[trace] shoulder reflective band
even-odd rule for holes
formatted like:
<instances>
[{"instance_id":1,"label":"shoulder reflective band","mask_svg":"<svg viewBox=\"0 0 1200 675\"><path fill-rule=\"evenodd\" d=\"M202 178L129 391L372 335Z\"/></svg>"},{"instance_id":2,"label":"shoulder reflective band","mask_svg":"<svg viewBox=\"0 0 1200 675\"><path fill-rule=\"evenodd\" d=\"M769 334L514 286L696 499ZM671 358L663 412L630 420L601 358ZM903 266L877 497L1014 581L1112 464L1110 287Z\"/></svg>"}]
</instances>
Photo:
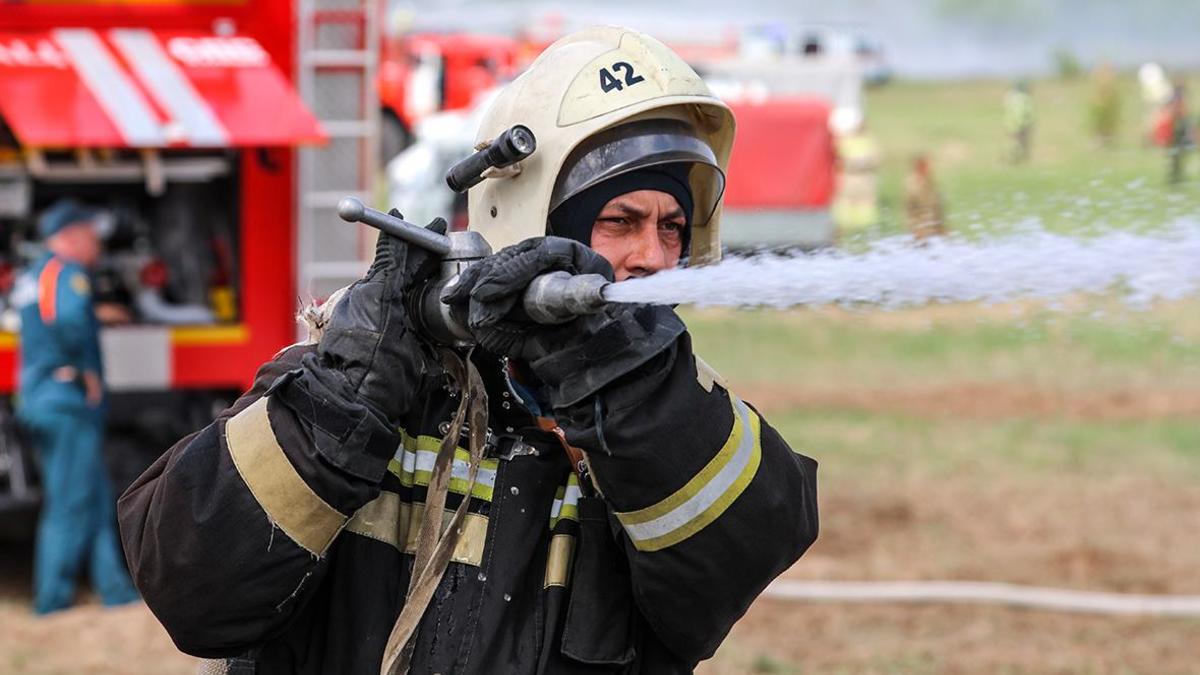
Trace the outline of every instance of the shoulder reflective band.
<instances>
[{"instance_id":1,"label":"shoulder reflective band","mask_svg":"<svg viewBox=\"0 0 1200 675\"><path fill-rule=\"evenodd\" d=\"M420 503L412 504L402 501L399 495L384 490L378 497L358 510L346 525L346 531L373 539L389 545L403 553L414 554L416 550L417 528L412 525L420 522L423 516L425 505ZM462 532L451 555L451 561L474 566L481 566L487 534L488 518L479 514L467 513L461 525ZM449 523L454 513L451 509L443 513L443 525Z\"/></svg>"},{"instance_id":2,"label":"shoulder reflective band","mask_svg":"<svg viewBox=\"0 0 1200 675\"><path fill-rule=\"evenodd\" d=\"M225 429L226 443L236 468L252 494L272 522L301 547L318 556L324 553L346 521L346 517L325 502L307 485L288 459L271 429L267 409L267 400L264 396L226 422Z\"/></svg>"},{"instance_id":3,"label":"shoulder reflective band","mask_svg":"<svg viewBox=\"0 0 1200 675\"><path fill-rule=\"evenodd\" d=\"M54 323L56 319L57 301L57 283L62 267L61 262L56 258L50 258L39 275L38 290L38 303L40 318L44 324Z\"/></svg>"},{"instance_id":4,"label":"shoulder reflective band","mask_svg":"<svg viewBox=\"0 0 1200 675\"><path fill-rule=\"evenodd\" d=\"M741 400L731 396L734 410L734 422L730 437L709 463L683 487L657 504L637 511L615 514L637 549L643 551L657 551L683 541L708 525L721 515L741 494L753 478L761 461L760 420Z\"/></svg>"}]
</instances>

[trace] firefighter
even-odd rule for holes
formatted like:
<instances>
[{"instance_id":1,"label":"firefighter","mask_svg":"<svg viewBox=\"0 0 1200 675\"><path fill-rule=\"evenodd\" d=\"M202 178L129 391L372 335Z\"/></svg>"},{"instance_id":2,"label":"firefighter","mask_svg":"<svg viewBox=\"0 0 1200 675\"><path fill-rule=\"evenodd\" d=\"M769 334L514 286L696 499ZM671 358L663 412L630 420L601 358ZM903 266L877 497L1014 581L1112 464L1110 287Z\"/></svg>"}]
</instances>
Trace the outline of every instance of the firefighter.
<instances>
[{"instance_id":1,"label":"firefighter","mask_svg":"<svg viewBox=\"0 0 1200 675\"><path fill-rule=\"evenodd\" d=\"M1004 124L1010 140L1008 159L1013 164L1025 163L1029 158L1034 122L1034 110L1029 81L1022 79L1016 81L1006 93L1004 99Z\"/></svg>"},{"instance_id":2,"label":"firefighter","mask_svg":"<svg viewBox=\"0 0 1200 675\"><path fill-rule=\"evenodd\" d=\"M878 193L878 171L880 163L880 151L875 140L867 131L863 114L860 109L843 107L835 110L830 116L830 127L835 135L838 161L837 194L831 209L839 238L865 230L879 221Z\"/></svg>"},{"instance_id":3,"label":"firefighter","mask_svg":"<svg viewBox=\"0 0 1200 675\"><path fill-rule=\"evenodd\" d=\"M1186 91L1183 85L1177 84L1174 88L1171 98L1166 110L1165 121L1167 144L1168 170L1168 185L1177 186L1184 181L1186 157L1194 145L1194 134L1186 103Z\"/></svg>"},{"instance_id":4,"label":"firefighter","mask_svg":"<svg viewBox=\"0 0 1200 675\"><path fill-rule=\"evenodd\" d=\"M61 200L41 214L36 228L48 251L22 276L16 296L21 318L21 363L17 415L38 453L44 500L37 533L34 570L34 610L40 614L66 609L73 601L76 580L86 562L91 585L106 606L134 601L137 596L122 560L116 531L115 498L103 460L104 394L97 310L93 305L88 271L101 252L96 223L99 213L71 200ZM112 315L118 309L105 308Z\"/></svg>"},{"instance_id":5,"label":"firefighter","mask_svg":"<svg viewBox=\"0 0 1200 675\"><path fill-rule=\"evenodd\" d=\"M478 346L466 359L433 348L421 335L404 299L436 272L431 255L381 234L371 271L313 318L317 342L286 349L262 367L252 388L209 426L174 445L123 495L119 507L125 550L147 603L183 651L268 673L685 673L710 656L764 586L801 556L818 534L814 461L790 449L778 433L693 352L686 326L669 307L621 304L555 327L533 323L513 308L531 278L550 269L628 279L718 258L720 204L733 130L733 117L690 67L659 42L633 31L608 27L583 30L554 44L498 97L483 121L479 141L521 122L538 136L538 150L517 169L492 176L470 191L470 224L500 251L468 268L444 299L466 312Z\"/></svg>"},{"instance_id":6,"label":"firefighter","mask_svg":"<svg viewBox=\"0 0 1200 675\"><path fill-rule=\"evenodd\" d=\"M932 172L928 156L924 154L918 154L912 158L909 172L905 180L904 189L905 193L904 200L907 227L916 241L922 241L935 236L944 236L946 232L942 199Z\"/></svg>"}]
</instances>

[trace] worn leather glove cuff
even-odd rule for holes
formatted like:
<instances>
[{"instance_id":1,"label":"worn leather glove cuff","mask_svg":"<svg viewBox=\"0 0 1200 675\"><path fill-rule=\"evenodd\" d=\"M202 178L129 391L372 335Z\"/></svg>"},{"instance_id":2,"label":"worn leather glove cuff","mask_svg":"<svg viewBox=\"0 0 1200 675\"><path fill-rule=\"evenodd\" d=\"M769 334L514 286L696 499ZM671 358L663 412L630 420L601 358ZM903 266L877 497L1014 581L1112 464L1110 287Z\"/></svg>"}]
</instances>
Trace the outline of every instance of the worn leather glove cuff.
<instances>
[{"instance_id":1,"label":"worn leather glove cuff","mask_svg":"<svg viewBox=\"0 0 1200 675\"><path fill-rule=\"evenodd\" d=\"M267 393L275 402L288 408L302 424L310 425L316 451L327 461L348 474L372 482L380 481L400 442L399 430L380 414L357 400L347 379L340 371L323 367L315 354L306 354L301 361L301 368L285 373L273 383Z\"/></svg>"},{"instance_id":2,"label":"worn leather glove cuff","mask_svg":"<svg viewBox=\"0 0 1200 675\"><path fill-rule=\"evenodd\" d=\"M576 319L593 325L584 328L582 339L551 352L546 356L529 364L533 372L546 385L552 408L559 409L575 405L621 377L635 370L669 347L687 329L681 319L668 307L651 305L613 305L603 313Z\"/></svg>"}]
</instances>

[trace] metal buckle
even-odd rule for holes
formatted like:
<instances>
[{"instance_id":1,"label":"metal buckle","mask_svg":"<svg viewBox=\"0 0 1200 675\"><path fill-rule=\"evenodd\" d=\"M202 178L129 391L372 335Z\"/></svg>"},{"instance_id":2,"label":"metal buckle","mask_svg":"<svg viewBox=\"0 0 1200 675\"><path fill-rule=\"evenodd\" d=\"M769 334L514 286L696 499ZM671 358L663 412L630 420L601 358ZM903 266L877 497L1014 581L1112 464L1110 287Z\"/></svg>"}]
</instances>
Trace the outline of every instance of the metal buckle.
<instances>
[{"instance_id":1,"label":"metal buckle","mask_svg":"<svg viewBox=\"0 0 1200 675\"><path fill-rule=\"evenodd\" d=\"M496 447L498 438L490 428L486 430L483 450L484 454L487 454ZM464 422L461 429L457 443L459 447L465 448L469 447L470 429L468 423ZM444 438L450 429L450 421L443 421L438 426L438 432Z\"/></svg>"},{"instance_id":2,"label":"metal buckle","mask_svg":"<svg viewBox=\"0 0 1200 675\"><path fill-rule=\"evenodd\" d=\"M513 435L500 435L497 440L497 446L501 446L507 440L507 450L497 453L498 458L504 460L511 460L517 457L524 456L536 456L540 455L540 451L534 446L524 441L522 437Z\"/></svg>"}]
</instances>

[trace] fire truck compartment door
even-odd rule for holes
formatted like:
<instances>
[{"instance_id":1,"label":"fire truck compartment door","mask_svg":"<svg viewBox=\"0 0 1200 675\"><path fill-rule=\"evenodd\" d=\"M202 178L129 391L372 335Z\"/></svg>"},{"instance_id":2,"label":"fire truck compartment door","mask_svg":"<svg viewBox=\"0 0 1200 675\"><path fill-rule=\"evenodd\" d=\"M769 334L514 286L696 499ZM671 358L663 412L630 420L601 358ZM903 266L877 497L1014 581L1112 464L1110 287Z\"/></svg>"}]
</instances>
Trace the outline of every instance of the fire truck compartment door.
<instances>
[{"instance_id":1,"label":"fire truck compartment door","mask_svg":"<svg viewBox=\"0 0 1200 675\"><path fill-rule=\"evenodd\" d=\"M326 134L258 41L248 36L155 31L141 28L110 29L62 28L44 32L0 32L0 114L23 146L45 148L111 147L116 148L219 147L270 147L322 142Z\"/></svg>"},{"instance_id":2,"label":"fire truck compartment door","mask_svg":"<svg viewBox=\"0 0 1200 675\"><path fill-rule=\"evenodd\" d=\"M154 326L128 326L116 328L103 328L100 335L107 388L113 391L129 391L162 389L170 387L172 369L171 346L169 328Z\"/></svg>"},{"instance_id":3,"label":"fire truck compartment door","mask_svg":"<svg viewBox=\"0 0 1200 675\"><path fill-rule=\"evenodd\" d=\"M823 100L800 97L780 97L761 102L731 102L730 106L737 121L737 136L730 159L725 197L725 208L731 210L773 209L778 210L827 208L832 199L834 184L835 151L828 123L830 104Z\"/></svg>"}]
</instances>

